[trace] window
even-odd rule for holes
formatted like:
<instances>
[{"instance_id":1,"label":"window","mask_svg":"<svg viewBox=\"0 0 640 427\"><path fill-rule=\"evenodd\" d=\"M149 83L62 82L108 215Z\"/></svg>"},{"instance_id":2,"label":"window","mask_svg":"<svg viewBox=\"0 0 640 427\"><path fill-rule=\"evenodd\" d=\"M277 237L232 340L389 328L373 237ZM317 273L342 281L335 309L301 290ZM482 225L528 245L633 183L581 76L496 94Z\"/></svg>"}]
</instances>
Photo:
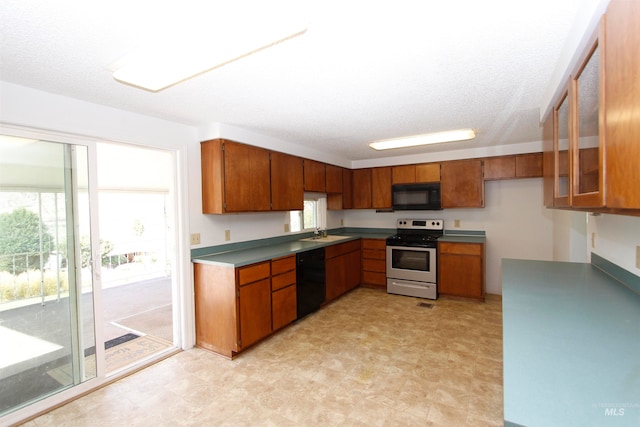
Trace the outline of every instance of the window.
<instances>
[{"instance_id":1,"label":"window","mask_svg":"<svg viewBox=\"0 0 640 427\"><path fill-rule=\"evenodd\" d=\"M322 194L309 193L305 193L304 202L304 209L301 211L290 211L290 230L291 232L315 230L317 227L321 229L326 228L326 195Z\"/></svg>"}]
</instances>

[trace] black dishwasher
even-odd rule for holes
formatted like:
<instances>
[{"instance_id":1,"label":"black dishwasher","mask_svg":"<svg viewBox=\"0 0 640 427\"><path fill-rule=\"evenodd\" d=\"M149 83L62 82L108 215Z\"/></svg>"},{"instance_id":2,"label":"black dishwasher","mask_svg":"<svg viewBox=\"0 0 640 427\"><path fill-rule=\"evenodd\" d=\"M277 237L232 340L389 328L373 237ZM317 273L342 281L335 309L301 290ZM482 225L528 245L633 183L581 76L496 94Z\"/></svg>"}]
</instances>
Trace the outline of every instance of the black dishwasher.
<instances>
[{"instance_id":1,"label":"black dishwasher","mask_svg":"<svg viewBox=\"0 0 640 427\"><path fill-rule=\"evenodd\" d=\"M296 254L297 268L297 318L299 319L317 310L325 300L325 248L321 248Z\"/></svg>"}]
</instances>

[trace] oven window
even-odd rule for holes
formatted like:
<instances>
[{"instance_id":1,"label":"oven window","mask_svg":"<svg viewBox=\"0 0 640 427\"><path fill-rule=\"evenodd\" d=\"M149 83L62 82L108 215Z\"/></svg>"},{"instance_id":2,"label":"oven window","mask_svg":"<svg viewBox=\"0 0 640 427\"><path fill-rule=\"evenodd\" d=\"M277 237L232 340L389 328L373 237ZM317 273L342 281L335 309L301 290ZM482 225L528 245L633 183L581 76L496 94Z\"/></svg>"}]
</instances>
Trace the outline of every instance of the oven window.
<instances>
[{"instance_id":1,"label":"oven window","mask_svg":"<svg viewBox=\"0 0 640 427\"><path fill-rule=\"evenodd\" d=\"M392 268L396 269L421 271L430 272L431 251L417 251L409 249L392 249Z\"/></svg>"}]
</instances>

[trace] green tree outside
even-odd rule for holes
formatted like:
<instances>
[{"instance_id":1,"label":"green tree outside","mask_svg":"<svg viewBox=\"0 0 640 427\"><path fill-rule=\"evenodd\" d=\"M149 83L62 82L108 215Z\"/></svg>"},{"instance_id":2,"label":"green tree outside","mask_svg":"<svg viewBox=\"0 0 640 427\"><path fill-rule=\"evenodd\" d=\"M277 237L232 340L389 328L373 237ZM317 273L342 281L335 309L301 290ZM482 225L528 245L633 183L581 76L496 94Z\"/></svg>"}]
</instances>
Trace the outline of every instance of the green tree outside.
<instances>
[{"instance_id":1,"label":"green tree outside","mask_svg":"<svg viewBox=\"0 0 640 427\"><path fill-rule=\"evenodd\" d=\"M18 208L9 213L0 214L0 270L10 272L14 274L19 274L29 269L40 269L40 235L42 231L43 253L43 263L47 263L52 247L53 238L48 232L46 225L41 223L38 215L24 208Z\"/></svg>"}]
</instances>

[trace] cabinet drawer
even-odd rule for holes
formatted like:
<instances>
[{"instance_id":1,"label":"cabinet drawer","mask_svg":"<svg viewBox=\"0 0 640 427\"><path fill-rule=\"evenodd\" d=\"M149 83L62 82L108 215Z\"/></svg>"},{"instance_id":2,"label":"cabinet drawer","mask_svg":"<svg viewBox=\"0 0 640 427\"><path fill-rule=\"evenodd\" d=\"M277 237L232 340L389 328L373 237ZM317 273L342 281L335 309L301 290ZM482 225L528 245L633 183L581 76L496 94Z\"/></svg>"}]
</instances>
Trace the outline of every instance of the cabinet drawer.
<instances>
[{"instance_id":1,"label":"cabinet drawer","mask_svg":"<svg viewBox=\"0 0 640 427\"><path fill-rule=\"evenodd\" d=\"M362 248L365 249L373 249L386 250L386 240L382 239L362 239Z\"/></svg>"},{"instance_id":2,"label":"cabinet drawer","mask_svg":"<svg viewBox=\"0 0 640 427\"><path fill-rule=\"evenodd\" d=\"M386 273L386 262L382 260L363 259L363 267L362 267L364 271L368 271Z\"/></svg>"},{"instance_id":3,"label":"cabinet drawer","mask_svg":"<svg viewBox=\"0 0 640 427\"><path fill-rule=\"evenodd\" d=\"M296 266L296 259L295 255L292 255L284 257L278 258L271 261L271 275L277 275L288 271L295 270Z\"/></svg>"},{"instance_id":4,"label":"cabinet drawer","mask_svg":"<svg viewBox=\"0 0 640 427\"><path fill-rule=\"evenodd\" d=\"M366 284L386 285L386 273L373 272L367 271L363 271L362 278L362 282Z\"/></svg>"},{"instance_id":5,"label":"cabinet drawer","mask_svg":"<svg viewBox=\"0 0 640 427\"><path fill-rule=\"evenodd\" d=\"M478 256L482 255L482 244L478 243L460 243L444 242L440 242L438 247L439 253L457 254L464 255L474 255Z\"/></svg>"},{"instance_id":6,"label":"cabinet drawer","mask_svg":"<svg viewBox=\"0 0 640 427\"><path fill-rule=\"evenodd\" d=\"M272 276L271 286L272 292L277 290L296 283L296 271L290 271L283 274Z\"/></svg>"},{"instance_id":7,"label":"cabinet drawer","mask_svg":"<svg viewBox=\"0 0 640 427\"><path fill-rule=\"evenodd\" d=\"M360 250L360 240L350 241L345 243L327 246L325 250L325 255L327 259L342 255L353 251Z\"/></svg>"},{"instance_id":8,"label":"cabinet drawer","mask_svg":"<svg viewBox=\"0 0 640 427\"><path fill-rule=\"evenodd\" d=\"M240 286L248 284L262 279L269 278L271 274L271 266L269 261L261 263L239 268L238 267L237 272L238 279L237 281Z\"/></svg>"},{"instance_id":9,"label":"cabinet drawer","mask_svg":"<svg viewBox=\"0 0 640 427\"><path fill-rule=\"evenodd\" d=\"M368 259L385 260L386 258L386 251L379 250L365 249L362 252L363 259Z\"/></svg>"}]
</instances>

